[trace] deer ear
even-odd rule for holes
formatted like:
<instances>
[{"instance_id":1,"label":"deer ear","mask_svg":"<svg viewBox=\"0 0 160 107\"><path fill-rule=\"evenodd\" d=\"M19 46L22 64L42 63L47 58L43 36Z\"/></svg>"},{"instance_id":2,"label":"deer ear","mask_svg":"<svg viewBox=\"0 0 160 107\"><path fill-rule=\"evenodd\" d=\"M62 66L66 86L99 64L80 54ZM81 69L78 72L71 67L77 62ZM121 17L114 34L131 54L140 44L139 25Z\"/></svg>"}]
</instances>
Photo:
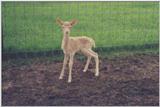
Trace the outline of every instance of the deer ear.
<instances>
[{"instance_id":1,"label":"deer ear","mask_svg":"<svg viewBox=\"0 0 160 107\"><path fill-rule=\"evenodd\" d=\"M72 26L78 23L78 20L74 19L70 22Z\"/></svg>"},{"instance_id":2,"label":"deer ear","mask_svg":"<svg viewBox=\"0 0 160 107\"><path fill-rule=\"evenodd\" d=\"M59 25L63 25L63 21L59 18L57 18L56 21Z\"/></svg>"}]
</instances>

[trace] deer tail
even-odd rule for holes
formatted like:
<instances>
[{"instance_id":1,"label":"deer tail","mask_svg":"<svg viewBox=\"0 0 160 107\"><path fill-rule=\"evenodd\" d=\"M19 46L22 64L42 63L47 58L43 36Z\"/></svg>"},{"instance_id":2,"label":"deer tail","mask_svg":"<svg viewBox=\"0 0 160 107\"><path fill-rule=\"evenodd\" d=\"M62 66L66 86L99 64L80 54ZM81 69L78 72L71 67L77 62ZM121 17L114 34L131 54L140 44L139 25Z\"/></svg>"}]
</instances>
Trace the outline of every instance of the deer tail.
<instances>
[{"instance_id":1,"label":"deer tail","mask_svg":"<svg viewBox=\"0 0 160 107\"><path fill-rule=\"evenodd\" d=\"M91 41L92 45L95 49L96 44L95 46L95 42L92 38Z\"/></svg>"}]
</instances>

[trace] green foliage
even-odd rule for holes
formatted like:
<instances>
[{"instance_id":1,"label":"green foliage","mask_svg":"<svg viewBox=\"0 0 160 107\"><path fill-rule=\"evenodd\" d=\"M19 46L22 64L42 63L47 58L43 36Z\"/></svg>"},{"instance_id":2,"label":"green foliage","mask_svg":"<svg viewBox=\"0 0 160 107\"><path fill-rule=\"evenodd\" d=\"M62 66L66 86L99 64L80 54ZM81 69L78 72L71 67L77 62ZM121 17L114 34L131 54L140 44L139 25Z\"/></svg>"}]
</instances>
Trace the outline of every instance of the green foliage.
<instances>
[{"instance_id":1,"label":"green foliage","mask_svg":"<svg viewBox=\"0 0 160 107\"><path fill-rule=\"evenodd\" d=\"M159 37L159 32L158 28L159 24L158 20L159 20L159 6L158 2L2 2L2 7L3 41L3 50L6 52L26 52L47 51L51 50L60 49L61 42L62 38L62 33L61 29L55 21L58 16L64 20L78 19L79 23L72 28L71 35L74 36L79 36L83 35L91 37L96 41L96 47L106 47L138 45L149 44L153 44L158 43Z\"/></svg>"}]
</instances>

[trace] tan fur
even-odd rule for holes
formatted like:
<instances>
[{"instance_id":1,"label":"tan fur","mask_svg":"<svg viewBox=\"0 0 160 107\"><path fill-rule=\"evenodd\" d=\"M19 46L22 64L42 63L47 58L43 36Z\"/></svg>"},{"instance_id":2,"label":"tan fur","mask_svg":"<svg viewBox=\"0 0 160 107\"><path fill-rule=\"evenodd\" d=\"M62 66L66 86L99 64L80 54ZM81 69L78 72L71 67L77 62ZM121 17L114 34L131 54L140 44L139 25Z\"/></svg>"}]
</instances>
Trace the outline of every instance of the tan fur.
<instances>
[{"instance_id":1,"label":"tan fur","mask_svg":"<svg viewBox=\"0 0 160 107\"><path fill-rule=\"evenodd\" d=\"M86 49L92 49L90 48L95 47L95 43L93 39L92 39L88 37L82 36L80 37L69 37L69 40L67 44L66 42L68 41L64 40L66 39L62 40L62 44L61 48L63 49L64 53L68 54L74 52L75 53L79 51L80 51L85 48Z\"/></svg>"},{"instance_id":2,"label":"tan fur","mask_svg":"<svg viewBox=\"0 0 160 107\"><path fill-rule=\"evenodd\" d=\"M61 19L57 18L57 23L62 27L63 33L63 38L61 47L64 53L64 58L62 70L60 75L59 79L62 79L64 75L64 71L66 67L66 65L69 59L69 74L68 81L70 84L72 77L72 73L73 59L76 52L80 51L85 55L88 57L87 62L83 71L86 72L88 68L90 60L91 60L91 57L94 57L96 64L96 69L95 76L98 76L99 74L99 63L98 54L93 51L92 52L92 47L95 47L95 41L91 38L85 36L75 37L70 37L70 31L73 25L75 25L77 22L77 20L73 20L69 22L63 22Z\"/></svg>"}]
</instances>

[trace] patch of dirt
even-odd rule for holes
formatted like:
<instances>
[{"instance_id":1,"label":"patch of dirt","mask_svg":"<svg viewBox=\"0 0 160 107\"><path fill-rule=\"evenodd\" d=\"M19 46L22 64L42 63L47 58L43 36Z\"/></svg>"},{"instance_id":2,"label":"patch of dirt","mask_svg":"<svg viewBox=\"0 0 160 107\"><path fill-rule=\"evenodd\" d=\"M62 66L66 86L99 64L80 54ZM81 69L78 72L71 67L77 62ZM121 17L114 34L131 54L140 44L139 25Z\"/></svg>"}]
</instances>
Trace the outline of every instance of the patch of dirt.
<instances>
[{"instance_id":1,"label":"patch of dirt","mask_svg":"<svg viewBox=\"0 0 160 107\"><path fill-rule=\"evenodd\" d=\"M3 60L2 71L2 105L7 106L64 106L62 105L69 106L128 106L158 106L159 104L159 59L158 55L152 55L139 54L131 56L123 57L119 57L111 59L100 59L100 77L95 77L92 71L94 67L94 60L90 63L89 70L85 73L82 72L84 66L86 62L84 61L74 60L72 79L72 83L68 84L67 81L68 73L67 69L63 80L58 80L62 65L62 61L54 61L43 59L38 59L26 64L27 63L17 63L10 61L9 63Z\"/></svg>"}]
</instances>

